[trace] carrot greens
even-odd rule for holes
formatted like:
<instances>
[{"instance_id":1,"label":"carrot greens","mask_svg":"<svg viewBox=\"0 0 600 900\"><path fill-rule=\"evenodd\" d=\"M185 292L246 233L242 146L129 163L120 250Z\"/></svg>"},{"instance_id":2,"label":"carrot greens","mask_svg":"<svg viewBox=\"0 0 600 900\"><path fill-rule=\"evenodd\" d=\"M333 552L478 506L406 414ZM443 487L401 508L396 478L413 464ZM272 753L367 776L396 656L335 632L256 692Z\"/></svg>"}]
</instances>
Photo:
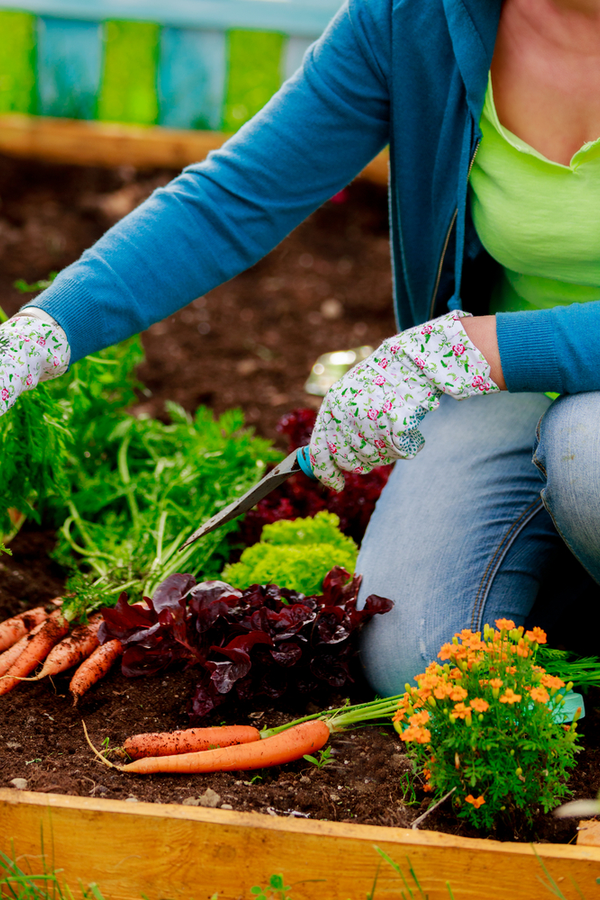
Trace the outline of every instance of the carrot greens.
<instances>
[{"instance_id":1,"label":"carrot greens","mask_svg":"<svg viewBox=\"0 0 600 900\"><path fill-rule=\"evenodd\" d=\"M68 620L83 617L97 606L114 604L121 589L152 595L157 585L175 571L190 571L201 577L216 577L230 557L232 536L238 531L238 523L231 522L178 554L178 547L199 523L246 491L281 455L244 425L242 413L233 409L217 419L204 407L191 416L176 404L167 404L168 423L127 411L137 403L141 387L133 374L143 355L138 337L77 362L66 375L23 394L13 408L0 419L0 534L7 543L26 517L59 531L54 557L74 575L68 585L74 595L65 599L64 611Z\"/></svg>"}]
</instances>

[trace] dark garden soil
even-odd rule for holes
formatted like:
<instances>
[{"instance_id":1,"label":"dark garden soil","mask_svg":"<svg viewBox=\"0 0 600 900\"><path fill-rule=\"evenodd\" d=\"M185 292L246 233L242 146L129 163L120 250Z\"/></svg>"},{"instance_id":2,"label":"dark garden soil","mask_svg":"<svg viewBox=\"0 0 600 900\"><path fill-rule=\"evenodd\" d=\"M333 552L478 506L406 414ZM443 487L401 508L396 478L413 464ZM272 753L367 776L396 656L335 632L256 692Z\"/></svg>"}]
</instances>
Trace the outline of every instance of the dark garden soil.
<instances>
[{"instance_id":1,"label":"dark garden soil","mask_svg":"<svg viewBox=\"0 0 600 900\"><path fill-rule=\"evenodd\" d=\"M140 398L139 409L161 416L165 400L175 400L191 411L203 403L218 412L239 406L254 429L285 447L274 427L281 416L295 407L319 405L302 387L316 358L323 352L376 343L394 331L385 191L359 181L324 206L258 265L151 329L143 336L146 358L138 373L148 392ZM147 679L125 679L117 668L73 709L65 677L39 684L25 684L0 700L0 787L12 787L14 779L25 779L29 790L86 796L212 806L277 815L408 827L428 807L428 796L412 781L410 764L394 731L386 725L359 729L331 737L332 761L320 769L304 761L278 769L197 777L129 776L102 767L94 758L83 737L83 719L96 746L117 747L133 732L179 729L189 724L186 707L197 677L194 671L172 671ZM0 158L0 305L10 314L24 302L12 283L21 278L31 283L70 263L112 224L174 173L48 166ZM27 524L11 545L14 554L0 562L0 619L60 595L64 582L62 571L49 558L54 536ZM298 701L217 711L211 724L225 720L269 726L343 702L347 695L324 694ZM575 797L594 797L600 785L600 719L590 693L587 716L581 724L584 748L571 782ZM492 837L567 842L575 839L576 823L540 816L532 834L500 833ZM444 805L419 826L470 836L481 836L459 823ZM366 684L356 683L349 697L354 703L370 698Z\"/></svg>"}]
</instances>

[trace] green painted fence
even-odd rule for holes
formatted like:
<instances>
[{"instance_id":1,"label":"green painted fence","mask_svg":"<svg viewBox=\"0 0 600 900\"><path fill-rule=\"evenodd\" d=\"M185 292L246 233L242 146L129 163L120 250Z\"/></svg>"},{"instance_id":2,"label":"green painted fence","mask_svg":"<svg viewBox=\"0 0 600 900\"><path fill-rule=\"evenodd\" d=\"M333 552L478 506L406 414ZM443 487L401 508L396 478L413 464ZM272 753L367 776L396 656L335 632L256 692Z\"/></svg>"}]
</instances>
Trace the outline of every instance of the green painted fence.
<instances>
[{"instance_id":1,"label":"green painted fence","mask_svg":"<svg viewBox=\"0 0 600 900\"><path fill-rule=\"evenodd\" d=\"M181 27L162 21L140 21L135 18L105 21L89 19L90 6L77 8L78 18L67 18L62 7L40 0L23 10L6 9L0 0L0 113L22 113L183 128L236 131L262 107L297 66L303 53L315 37L316 6L306 6L312 24L302 33L285 33L282 29L215 27L219 14L227 24L236 9L249 10L259 24L267 19L270 7L280 19L285 14L298 32L304 0L286 4L275 2L233 4L232 0L221 0L221 7L207 0L199 0L198 10L204 9L208 27ZM319 15L325 23L336 0L328 0L329 6Z\"/></svg>"}]
</instances>

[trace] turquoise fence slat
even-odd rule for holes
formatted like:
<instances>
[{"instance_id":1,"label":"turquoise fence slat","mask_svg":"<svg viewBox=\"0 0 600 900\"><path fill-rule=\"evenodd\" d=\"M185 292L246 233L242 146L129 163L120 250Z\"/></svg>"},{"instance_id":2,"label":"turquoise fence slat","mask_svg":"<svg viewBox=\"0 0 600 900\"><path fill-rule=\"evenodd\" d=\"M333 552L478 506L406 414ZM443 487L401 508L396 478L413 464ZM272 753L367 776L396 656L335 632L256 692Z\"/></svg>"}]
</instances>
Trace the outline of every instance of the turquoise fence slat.
<instances>
[{"instance_id":1,"label":"turquoise fence slat","mask_svg":"<svg viewBox=\"0 0 600 900\"><path fill-rule=\"evenodd\" d=\"M91 119L95 117L100 80L102 57L102 33L99 23L42 17L38 19L37 40L37 60L39 111L41 115L84 119Z\"/></svg>"},{"instance_id":2,"label":"turquoise fence slat","mask_svg":"<svg viewBox=\"0 0 600 900\"><path fill-rule=\"evenodd\" d=\"M283 76L285 81L289 78L300 68L304 55L306 51L313 41L309 38L295 36L291 36L287 41L287 45L284 51L283 66Z\"/></svg>"},{"instance_id":3,"label":"turquoise fence slat","mask_svg":"<svg viewBox=\"0 0 600 900\"><path fill-rule=\"evenodd\" d=\"M159 124L168 127L186 129L218 130L222 127L223 107L226 76L226 37L224 32L172 28L162 28L160 43L158 76Z\"/></svg>"},{"instance_id":4,"label":"turquoise fence slat","mask_svg":"<svg viewBox=\"0 0 600 900\"><path fill-rule=\"evenodd\" d=\"M343 0L168 0L62 0L0 0L0 8L19 9L41 15L82 20L101 21L105 19L120 19L156 22L166 26L189 28L221 29L238 28L281 31L285 33L316 38L323 30L341 5Z\"/></svg>"}]
</instances>

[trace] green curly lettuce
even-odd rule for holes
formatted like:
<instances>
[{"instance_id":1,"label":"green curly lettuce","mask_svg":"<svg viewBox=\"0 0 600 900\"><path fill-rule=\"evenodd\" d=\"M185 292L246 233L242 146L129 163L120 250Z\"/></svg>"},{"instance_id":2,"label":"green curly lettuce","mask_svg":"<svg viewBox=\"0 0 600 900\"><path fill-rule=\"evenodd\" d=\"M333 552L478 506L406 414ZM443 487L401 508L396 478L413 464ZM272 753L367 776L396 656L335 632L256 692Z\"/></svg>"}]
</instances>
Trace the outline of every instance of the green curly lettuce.
<instances>
[{"instance_id":1,"label":"green curly lettuce","mask_svg":"<svg viewBox=\"0 0 600 900\"><path fill-rule=\"evenodd\" d=\"M313 517L277 521L264 527L260 542L244 550L239 562L225 566L221 577L236 588L243 589L253 584L264 584L271 583L309 595L320 594L325 575L335 566L341 566L349 572L354 572L358 549L354 541L339 530L339 517L332 513L321 511Z\"/></svg>"}]
</instances>

